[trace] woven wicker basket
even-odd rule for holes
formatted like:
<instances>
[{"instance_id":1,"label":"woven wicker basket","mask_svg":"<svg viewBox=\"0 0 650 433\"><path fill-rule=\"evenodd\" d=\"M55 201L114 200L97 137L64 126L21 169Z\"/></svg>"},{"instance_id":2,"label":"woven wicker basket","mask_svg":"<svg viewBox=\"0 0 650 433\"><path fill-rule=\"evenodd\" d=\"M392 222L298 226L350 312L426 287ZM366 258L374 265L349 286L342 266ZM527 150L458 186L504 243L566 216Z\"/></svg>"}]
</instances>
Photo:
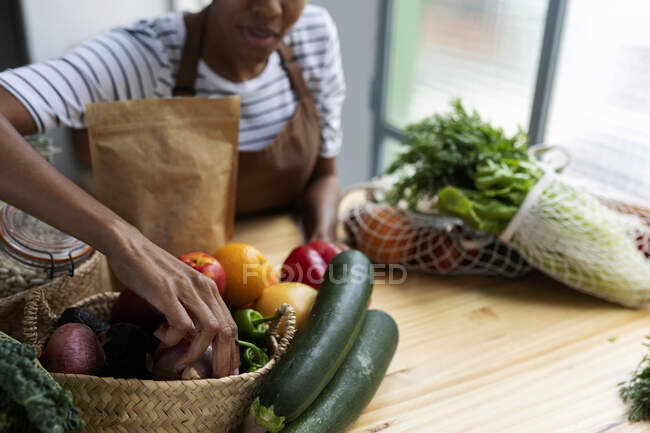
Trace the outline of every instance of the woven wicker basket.
<instances>
[{"instance_id":1,"label":"woven wicker basket","mask_svg":"<svg viewBox=\"0 0 650 433\"><path fill-rule=\"evenodd\" d=\"M236 430L259 389L262 379L274 366L280 356L286 351L295 331L295 312L289 304L283 304L278 310L282 318L271 323L269 330L272 359L262 368L254 372L217 379L206 379L190 381L161 381L100 377L85 375L51 374L57 382L72 393L74 401L87 425L83 432L122 432L126 433L145 432L193 432L230 433ZM111 307L119 293L109 292L92 296L72 306L85 308L103 318L109 317ZM284 335L279 339L278 328L283 317L286 323ZM34 321L34 316L25 321Z\"/></svg>"},{"instance_id":2,"label":"woven wicker basket","mask_svg":"<svg viewBox=\"0 0 650 433\"><path fill-rule=\"evenodd\" d=\"M58 277L47 283L0 299L0 330L18 340L25 342L36 341L45 336L53 324L53 317L59 315L71 304L102 291L101 284L101 264L103 255L95 251L75 272L73 277L67 276ZM27 327L25 319L36 316L36 320L30 320Z\"/></svg>"}]
</instances>

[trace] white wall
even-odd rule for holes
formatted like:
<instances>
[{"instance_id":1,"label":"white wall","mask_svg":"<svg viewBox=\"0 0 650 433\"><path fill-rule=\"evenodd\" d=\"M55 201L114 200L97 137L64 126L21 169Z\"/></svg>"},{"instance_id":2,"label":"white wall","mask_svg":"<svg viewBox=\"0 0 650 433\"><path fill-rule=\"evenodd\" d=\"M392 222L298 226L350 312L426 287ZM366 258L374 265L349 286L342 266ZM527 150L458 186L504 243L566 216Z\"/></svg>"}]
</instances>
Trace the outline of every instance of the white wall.
<instances>
[{"instance_id":1,"label":"white wall","mask_svg":"<svg viewBox=\"0 0 650 433\"><path fill-rule=\"evenodd\" d=\"M343 149L339 158L339 171L343 186L365 181L370 177L372 163L373 113L371 107L371 101L375 74L377 49L379 41L378 33L380 0L315 0L311 2L326 7L336 22L341 42L344 69L347 85L347 97L343 112Z\"/></svg>"},{"instance_id":2,"label":"white wall","mask_svg":"<svg viewBox=\"0 0 650 433\"><path fill-rule=\"evenodd\" d=\"M104 32L117 25L129 24L141 18L151 17L163 14L169 10L169 0L22 0L23 11L30 61L37 62L59 56L73 46L94 35ZM63 150L55 156L54 163L59 170L76 182L80 181L80 168L75 160L67 130L60 129L47 133L53 139L56 146Z\"/></svg>"},{"instance_id":3,"label":"white wall","mask_svg":"<svg viewBox=\"0 0 650 433\"><path fill-rule=\"evenodd\" d=\"M156 16L168 12L169 4L168 0L112 0L108 1L98 0L23 0L22 3L25 20L28 46L31 62L46 60L60 55L70 47L96 34L101 33L119 24L130 24L138 19Z\"/></svg>"}]
</instances>

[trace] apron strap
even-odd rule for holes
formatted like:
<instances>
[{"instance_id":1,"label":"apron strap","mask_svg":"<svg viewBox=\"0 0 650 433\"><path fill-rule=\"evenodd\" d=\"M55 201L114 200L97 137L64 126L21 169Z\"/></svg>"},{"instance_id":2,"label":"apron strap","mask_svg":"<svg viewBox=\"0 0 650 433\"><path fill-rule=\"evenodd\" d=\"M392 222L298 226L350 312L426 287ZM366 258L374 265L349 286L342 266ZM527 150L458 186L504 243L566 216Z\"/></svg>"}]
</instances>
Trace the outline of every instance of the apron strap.
<instances>
[{"instance_id":1,"label":"apron strap","mask_svg":"<svg viewBox=\"0 0 650 433\"><path fill-rule=\"evenodd\" d=\"M312 95L305 82L300 66L293 55L291 48L282 41L281 41L278 47L278 52L281 58L283 67L287 73L295 93L300 100L304 97L311 99Z\"/></svg>"},{"instance_id":2,"label":"apron strap","mask_svg":"<svg viewBox=\"0 0 650 433\"><path fill-rule=\"evenodd\" d=\"M198 69L198 64L201 54L203 43L204 28L208 7L207 7L197 14L190 14L185 17L186 36L182 54L181 61L177 78L173 92L173 96L196 96L195 85Z\"/></svg>"}]
</instances>

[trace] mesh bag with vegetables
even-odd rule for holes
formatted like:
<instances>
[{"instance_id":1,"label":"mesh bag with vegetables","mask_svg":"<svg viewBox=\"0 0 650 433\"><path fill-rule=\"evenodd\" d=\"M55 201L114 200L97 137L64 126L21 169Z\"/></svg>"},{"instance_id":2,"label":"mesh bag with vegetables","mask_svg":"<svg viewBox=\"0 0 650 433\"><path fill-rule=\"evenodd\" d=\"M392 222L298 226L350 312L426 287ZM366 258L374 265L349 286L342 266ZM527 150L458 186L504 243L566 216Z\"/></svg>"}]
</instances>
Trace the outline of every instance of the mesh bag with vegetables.
<instances>
[{"instance_id":1,"label":"mesh bag with vegetables","mask_svg":"<svg viewBox=\"0 0 650 433\"><path fill-rule=\"evenodd\" d=\"M354 204L346 214L344 224L351 241L372 260L377 263L400 264L410 269L436 274L470 274L499 275L509 277L521 276L530 270L530 266L515 250L494 237L470 228L457 218L440 215L431 215L413 212L383 203L370 202Z\"/></svg>"},{"instance_id":2,"label":"mesh bag with vegetables","mask_svg":"<svg viewBox=\"0 0 650 433\"><path fill-rule=\"evenodd\" d=\"M640 212L624 212L629 206L598 198L588 190L572 184L563 176L532 159L526 146L528 139L522 131L510 137L484 120L476 112L468 113L457 99L452 102L452 110L446 114L438 114L406 128L403 143L406 149L389 168L388 173L398 173L399 179L388 195L388 200L396 203L403 200L411 207L416 207L419 202L435 198L435 206L441 213L458 217L471 227L495 236L518 251L531 264L556 279L578 290L624 305L637 307L650 303L650 264L643 251L643 239L648 239L649 227Z\"/></svg>"}]
</instances>

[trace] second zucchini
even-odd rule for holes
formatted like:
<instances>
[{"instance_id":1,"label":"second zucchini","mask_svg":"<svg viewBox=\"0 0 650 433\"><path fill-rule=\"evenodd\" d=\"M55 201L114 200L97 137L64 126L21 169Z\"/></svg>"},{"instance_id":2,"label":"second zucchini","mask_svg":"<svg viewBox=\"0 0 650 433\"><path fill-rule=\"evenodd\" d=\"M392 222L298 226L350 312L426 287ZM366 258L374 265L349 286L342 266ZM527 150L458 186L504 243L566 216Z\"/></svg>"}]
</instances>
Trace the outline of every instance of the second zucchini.
<instances>
[{"instance_id":1,"label":"second zucchini","mask_svg":"<svg viewBox=\"0 0 650 433\"><path fill-rule=\"evenodd\" d=\"M384 377L396 350L398 341L398 328L393 319L387 314L378 310L371 310L367 314L363 327L359 334L355 345L350 351L334 377L308 409L286 427L281 433L343 433L354 423L373 398Z\"/></svg>"},{"instance_id":2,"label":"second zucchini","mask_svg":"<svg viewBox=\"0 0 650 433\"><path fill-rule=\"evenodd\" d=\"M331 262L304 329L300 331L292 345L264 381L259 397L250 408L257 424L274 433L280 431L286 422L291 421L300 415L317 397L334 375L355 341L365 318L374 280L372 266L365 255L355 250L348 250L337 255Z\"/></svg>"}]
</instances>

